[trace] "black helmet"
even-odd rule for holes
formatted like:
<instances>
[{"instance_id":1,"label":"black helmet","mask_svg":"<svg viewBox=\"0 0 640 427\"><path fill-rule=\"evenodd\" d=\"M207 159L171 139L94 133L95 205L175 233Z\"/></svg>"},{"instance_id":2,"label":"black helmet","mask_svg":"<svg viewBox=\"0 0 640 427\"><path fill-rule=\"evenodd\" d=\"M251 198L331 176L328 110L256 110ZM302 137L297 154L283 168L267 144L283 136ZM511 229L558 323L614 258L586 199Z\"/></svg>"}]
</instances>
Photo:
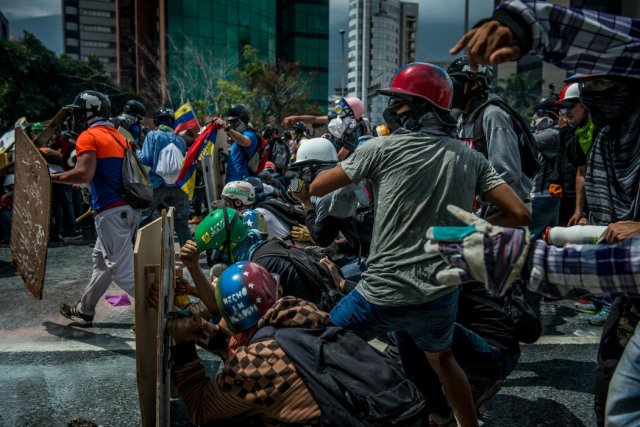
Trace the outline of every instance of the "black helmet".
<instances>
[{"instance_id":1,"label":"black helmet","mask_svg":"<svg viewBox=\"0 0 640 427\"><path fill-rule=\"evenodd\" d=\"M157 126L163 125L173 127L174 123L174 113L173 109L166 107L159 107L154 114L154 124Z\"/></svg>"},{"instance_id":2,"label":"black helmet","mask_svg":"<svg viewBox=\"0 0 640 427\"><path fill-rule=\"evenodd\" d=\"M126 102L123 109L123 113L126 113L136 117L140 120L145 117L146 111L145 107L143 103L135 99L131 99Z\"/></svg>"},{"instance_id":3,"label":"black helmet","mask_svg":"<svg viewBox=\"0 0 640 427\"><path fill-rule=\"evenodd\" d=\"M298 136L305 135L306 131L306 127L304 123L299 121L297 122L295 122L292 127L292 130L295 131Z\"/></svg>"},{"instance_id":4,"label":"black helmet","mask_svg":"<svg viewBox=\"0 0 640 427\"><path fill-rule=\"evenodd\" d=\"M292 140L292 135L290 130L284 130L282 136L283 140L288 141Z\"/></svg>"},{"instance_id":5,"label":"black helmet","mask_svg":"<svg viewBox=\"0 0 640 427\"><path fill-rule=\"evenodd\" d=\"M271 138L272 134L275 132L279 132L277 126L276 126L272 124L268 124L265 128L263 132L263 138L267 139Z\"/></svg>"},{"instance_id":6,"label":"black helmet","mask_svg":"<svg viewBox=\"0 0 640 427\"><path fill-rule=\"evenodd\" d=\"M246 124L250 121L249 114L247 107L243 104L233 104L229 109L225 118L226 121L240 120Z\"/></svg>"},{"instance_id":7,"label":"black helmet","mask_svg":"<svg viewBox=\"0 0 640 427\"><path fill-rule=\"evenodd\" d=\"M485 89L489 89L491 87L494 77L494 72L492 67L478 64L476 72L472 71L467 55L458 58L451 63L447 69L447 72L451 78L460 78L470 80L478 81Z\"/></svg>"},{"instance_id":8,"label":"black helmet","mask_svg":"<svg viewBox=\"0 0 640 427\"><path fill-rule=\"evenodd\" d=\"M539 99L536 103L536 107L535 111L549 112L553 113L557 115L560 109L560 105L558 105L558 95L554 93L548 93L548 94Z\"/></svg>"},{"instance_id":9,"label":"black helmet","mask_svg":"<svg viewBox=\"0 0 640 427\"><path fill-rule=\"evenodd\" d=\"M81 126L96 119L101 118L105 119L109 117L110 113L110 102L107 96L97 91L88 90L82 92L77 95L72 104L67 106L72 112L74 121L77 121Z\"/></svg>"}]
</instances>

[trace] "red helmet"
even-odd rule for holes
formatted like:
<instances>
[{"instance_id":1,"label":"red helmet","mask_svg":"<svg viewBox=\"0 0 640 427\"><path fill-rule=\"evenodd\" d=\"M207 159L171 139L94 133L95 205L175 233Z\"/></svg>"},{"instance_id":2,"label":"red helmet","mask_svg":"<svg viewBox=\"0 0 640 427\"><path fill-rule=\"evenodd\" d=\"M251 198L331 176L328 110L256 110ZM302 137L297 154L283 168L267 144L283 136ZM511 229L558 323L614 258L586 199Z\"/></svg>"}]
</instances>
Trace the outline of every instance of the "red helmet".
<instances>
[{"instance_id":1,"label":"red helmet","mask_svg":"<svg viewBox=\"0 0 640 427\"><path fill-rule=\"evenodd\" d=\"M452 102L452 96L453 92L451 79L443 69L433 64L416 62L408 64L401 68L391 81L390 87L377 91L382 95L399 98L414 100L423 100L427 101L434 106L446 110L450 110Z\"/></svg>"}]
</instances>

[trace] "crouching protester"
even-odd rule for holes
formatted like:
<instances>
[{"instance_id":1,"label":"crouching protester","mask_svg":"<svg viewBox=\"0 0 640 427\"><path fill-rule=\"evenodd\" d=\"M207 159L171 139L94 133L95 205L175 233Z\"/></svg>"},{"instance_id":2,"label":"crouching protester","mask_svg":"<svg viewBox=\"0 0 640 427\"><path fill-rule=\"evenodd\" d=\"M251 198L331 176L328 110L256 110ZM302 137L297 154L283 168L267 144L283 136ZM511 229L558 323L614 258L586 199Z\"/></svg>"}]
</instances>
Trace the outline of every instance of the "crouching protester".
<instances>
[{"instance_id":1,"label":"crouching protester","mask_svg":"<svg viewBox=\"0 0 640 427\"><path fill-rule=\"evenodd\" d=\"M220 313L224 321L218 326L204 321L194 311L193 316L169 319L167 327L176 344L172 348L172 380L182 397L190 420L198 425L212 425L215 421L233 418L244 425L248 422L246 417L257 417L266 425L386 426L420 426L424 424L424 401L416 388L403 374L401 368L354 334L332 325L328 314L309 302L293 297L279 298L279 278L253 262L238 262L224 271L214 287L212 283L204 296L213 314ZM221 354L225 360L222 372L212 378L208 377L196 352L195 341L207 348Z\"/></svg>"}]
</instances>

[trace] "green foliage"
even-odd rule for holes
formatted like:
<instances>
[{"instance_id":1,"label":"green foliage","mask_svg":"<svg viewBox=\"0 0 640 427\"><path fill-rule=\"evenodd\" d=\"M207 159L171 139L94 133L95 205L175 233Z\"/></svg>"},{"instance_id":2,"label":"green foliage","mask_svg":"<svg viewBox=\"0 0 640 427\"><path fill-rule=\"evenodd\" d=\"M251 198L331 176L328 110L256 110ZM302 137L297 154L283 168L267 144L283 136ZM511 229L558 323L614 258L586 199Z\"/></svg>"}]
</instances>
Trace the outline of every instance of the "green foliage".
<instances>
[{"instance_id":1,"label":"green foliage","mask_svg":"<svg viewBox=\"0 0 640 427\"><path fill-rule=\"evenodd\" d=\"M259 59L257 50L250 46L245 46L243 50L241 66L233 75L231 79L220 79L217 83L219 91L216 101L219 109L219 113L223 114L232 104L243 103L247 105L252 115L252 122L258 128L262 128L268 123L280 123L285 116L302 113L309 114L323 114L318 106L310 103L311 85L316 75L302 72L298 64L279 61L274 65Z\"/></svg>"},{"instance_id":2,"label":"green foliage","mask_svg":"<svg viewBox=\"0 0 640 427\"><path fill-rule=\"evenodd\" d=\"M76 60L64 55L59 57L49 50L32 34L25 32L23 40L18 42L0 39L0 113L0 129L10 128L18 117L25 116L30 122L47 120L54 116L62 106L70 104L79 92L90 89L101 91L110 97L113 114L119 112L127 99L139 99L141 98L114 83L106 73L98 58L91 57L85 62Z\"/></svg>"},{"instance_id":3,"label":"green foliage","mask_svg":"<svg viewBox=\"0 0 640 427\"><path fill-rule=\"evenodd\" d=\"M532 116L536 101L540 97L542 80L533 78L530 73L524 73L520 74L513 74L498 80L498 84L496 88L496 93L500 96L526 120Z\"/></svg>"}]
</instances>

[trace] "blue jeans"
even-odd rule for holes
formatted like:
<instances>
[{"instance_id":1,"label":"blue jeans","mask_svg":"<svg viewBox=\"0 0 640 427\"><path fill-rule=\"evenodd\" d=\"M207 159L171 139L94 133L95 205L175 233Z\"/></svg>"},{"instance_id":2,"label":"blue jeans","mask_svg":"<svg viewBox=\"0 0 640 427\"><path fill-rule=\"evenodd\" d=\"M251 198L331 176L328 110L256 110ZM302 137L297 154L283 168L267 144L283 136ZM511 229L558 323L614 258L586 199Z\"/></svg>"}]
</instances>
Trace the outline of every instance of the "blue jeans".
<instances>
[{"instance_id":1,"label":"blue jeans","mask_svg":"<svg viewBox=\"0 0 640 427\"><path fill-rule=\"evenodd\" d=\"M610 382L606 406L606 417L605 424L607 427L630 426L635 426L640 425L640 327L636 326L635 332L627 345Z\"/></svg>"},{"instance_id":2,"label":"blue jeans","mask_svg":"<svg viewBox=\"0 0 640 427\"><path fill-rule=\"evenodd\" d=\"M417 305L395 306L383 306L370 303L356 290L352 291L340 301L330 314L333 323L346 329L353 331L367 341L388 332L401 331L408 333L422 350L428 352L440 352L450 348L453 336L453 328L456 315L459 290L457 288L450 293L427 303Z\"/></svg>"},{"instance_id":3,"label":"blue jeans","mask_svg":"<svg viewBox=\"0 0 640 427\"><path fill-rule=\"evenodd\" d=\"M533 238L540 238L548 226L557 226L559 223L559 219L561 199L550 197L552 196L540 196L532 198L532 209L531 222L528 228Z\"/></svg>"},{"instance_id":4,"label":"blue jeans","mask_svg":"<svg viewBox=\"0 0 640 427\"><path fill-rule=\"evenodd\" d=\"M142 212L139 226L141 227L147 224L157 217L159 213L158 208L162 205L167 207L172 206L175 208L174 213L174 228L177 235L181 247L189 240L193 238L188 226L188 210L189 201L187 196L178 186L170 187L162 185L154 189L153 199L151 205Z\"/></svg>"},{"instance_id":5,"label":"blue jeans","mask_svg":"<svg viewBox=\"0 0 640 427\"><path fill-rule=\"evenodd\" d=\"M365 261L357 257L356 257L344 265L340 267L340 269L345 279L355 282L359 282L361 277L361 273L366 270L366 265Z\"/></svg>"}]
</instances>

